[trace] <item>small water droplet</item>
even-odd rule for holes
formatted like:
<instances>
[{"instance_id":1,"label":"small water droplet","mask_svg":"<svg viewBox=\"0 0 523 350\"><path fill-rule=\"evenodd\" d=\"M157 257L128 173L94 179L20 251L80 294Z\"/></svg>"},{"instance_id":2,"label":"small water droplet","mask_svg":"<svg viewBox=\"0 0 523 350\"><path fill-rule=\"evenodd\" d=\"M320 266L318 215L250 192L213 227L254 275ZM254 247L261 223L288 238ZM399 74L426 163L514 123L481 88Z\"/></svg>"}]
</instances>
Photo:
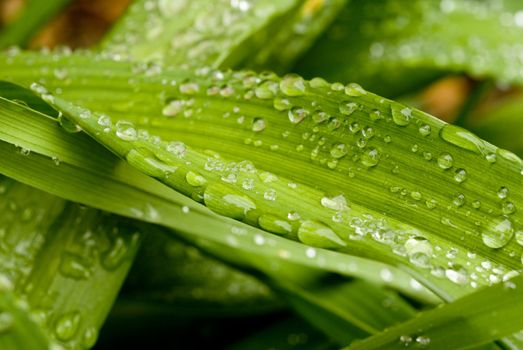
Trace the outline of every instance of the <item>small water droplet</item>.
<instances>
[{"instance_id":1,"label":"small water droplet","mask_svg":"<svg viewBox=\"0 0 523 350\"><path fill-rule=\"evenodd\" d=\"M394 102L391 106L391 112L394 123L399 126L406 126L409 124L412 117L412 109L398 105Z\"/></svg>"},{"instance_id":2,"label":"small water droplet","mask_svg":"<svg viewBox=\"0 0 523 350\"><path fill-rule=\"evenodd\" d=\"M75 335L78 330L81 321L81 317L79 312L70 312L61 316L57 321L55 327L54 332L58 340L64 341L68 341L72 339Z\"/></svg>"},{"instance_id":3,"label":"small water droplet","mask_svg":"<svg viewBox=\"0 0 523 350\"><path fill-rule=\"evenodd\" d=\"M379 162L381 156L378 150L374 148L371 148L363 153L361 157L361 161L364 166L368 167L372 167L376 166Z\"/></svg>"},{"instance_id":4,"label":"small water droplet","mask_svg":"<svg viewBox=\"0 0 523 350\"><path fill-rule=\"evenodd\" d=\"M256 118L253 120L252 127L252 131L257 132L259 132L263 131L266 127L266 123L264 119L260 118Z\"/></svg>"},{"instance_id":5,"label":"small water droplet","mask_svg":"<svg viewBox=\"0 0 523 350\"><path fill-rule=\"evenodd\" d=\"M203 176L192 171L188 171L186 175L186 180L189 185L196 187L204 186L207 182L207 180Z\"/></svg>"},{"instance_id":6,"label":"small water droplet","mask_svg":"<svg viewBox=\"0 0 523 350\"><path fill-rule=\"evenodd\" d=\"M356 103L352 102L344 102L339 105L339 109L340 113L341 113L348 116L352 114L353 112L357 110L358 106Z\"/></svg>"},{"instance_id":7,"label":"small water droplet","mask_svg":"<svg viewBox=\"0 0 523 350\"><path fill-rule=\"evenodd\" d=\"M419 132L422 136L427 136L431 134L431 129L430 125L426 124L424 124L418 128Z\"/></svg>"},{"instance_id":8,"label":"small water droplet","mask_svg":"<svg viewBox=\"0 0 523 350\"><path fill-rule=\"evenodd\" d=\"M187 150L186 146L183 142L177 141L172 141L167 144L166 149L169 152L178 158L183 158L185 155Z\"/></svg>"},{"instance_id":9,"label":"small water droplet","mask_svg":"<svg viewBox=\"0 0 523 350\"><path fill-rule=\"evenodd\" d=\"M452 282L461 285L465 285L468 281L468 274L466 270L460 265L452 265L451 267L445 270L445 276Z\"/></svg>"},{"instance_id":10,"label":"small water droplet","mask_svg":"<svg viewBox=\"0 0 523 350\"><path fill-rule=\"evenodd\" d=\"M303 108L299 107L293 107L288 113L288 117L291 123L296 124L300 123L302 121L308 116L310 112L307 110Z\"/></svg>"},{"instance_id":11,"label":"small water droplet","mask_svg":"<svg viewBox=\"0 0 523 350\"><path fill-rule=\"evenodd\" d=\"M184 105L184 101L178 100L170 100L165 106L162 110L162 114L165 116L170 117L176 116L178 114L183 111Z\"/></svg>"},{"instance_id":12,"label":"small water droplet","mask_svg":"<svg viewBox=\"0 0 523 350\"><path fill-rule=\"evenodd\" d=\"M454 180L459 183L460 183L464 182L467 178L467 174L466 170L460 168L456 170L454 176Z\"/></svg>"},{"instance_id":13,"label":"small water droplet","mask_svg":"<svg viewBox=\"0 0 523 350\"><path fill-rule=\"evenodd\" d=\"M279 111L283 111L288 110L292 108L292 105L289 100L284 98L276 97L275 99L274 97L273 104L274 108Z\"/></svg>"},{"instance_id":14,"label":"small water droplet","mask_svg":"<svg viewBox=\"0 0 523 350\"><path fill-rule=\"evenodd\" d=\"M132 123L127 121L118 121L116 125L116 136L125 141L136 141L137 139L137 132Z\"/></svg>"}]
</instances>

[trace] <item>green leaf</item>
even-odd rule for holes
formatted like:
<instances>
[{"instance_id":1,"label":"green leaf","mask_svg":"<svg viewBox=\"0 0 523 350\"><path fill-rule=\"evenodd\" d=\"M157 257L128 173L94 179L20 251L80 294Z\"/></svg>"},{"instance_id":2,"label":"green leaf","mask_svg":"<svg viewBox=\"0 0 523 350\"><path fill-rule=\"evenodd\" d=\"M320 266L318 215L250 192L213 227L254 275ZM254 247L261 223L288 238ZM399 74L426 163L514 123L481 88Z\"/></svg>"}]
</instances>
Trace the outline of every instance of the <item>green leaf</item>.
<instances>
[{"instance_id":1,"label":"green leaf","mask_svg":"<svg viewBox=\"0 0 523 350\"><path fill-rule=\"evenodd\" d=\"M26 310L22 301L17 299L7 290L6 281L2 280L0 284L0 348L7 350L29 349L40 350L45 350L49 349L50 345L49 341L38 326L33 320Z\"/></svg>"},{"instance_id":2,"label":"green leaf","mask_svg":"<svg viewBox=\"0 0 523 350\"><path fill-rule=\"evenodd\" d=\"M324 350L337 348L331 342L305 322L298 318L294 317L279 322L267 329L262 330L235 344L228 349L231 350L241 350L245 349L260 350L265 350L271 348L281 350Z\"/></svg>"},{"instance_id":3,"label":"green leaf","mask_svg":"<svg viewBox=\"0 0 523 350\"><path fill-rule=\"evenodd\" d=\"M165 231L149 225L146 236L122 291L122 295L127 303L134 305L139 304L145 305L154 303L163 304L162 309L168 309L172 313L178 315L217 315L222 316L230 315L261 314L282 308L282 304L267 286L253 276L233 268L205 254L198 249L174 238L172 234L167 235Z\"/></svg>"},{"instance_id":4,"label":"green leaf","mask_svg":"<svg viewBox=\"0 0 523 350\"><path fill-rule=\"evenodd\" d=\"M475 346L480 346L493 340L521 330L523 303L523 276L518 276L504 283L486 288L447 305L422 313L415 318L375 336L354 344L346 349L352 350L377 349L403 349L407 346L415 344L419 347L425 347L433 349L469 349Z\"/></svg>"},{"instance_id":5,"label":"green leaf","mask_svg":"<svg viewBox=\"0 0 523 350\"><path fill-rule=\"evenodd\" d=\"M411 318L414 314L414 309L397 295L362 281L341 281L332 277L329 279L321 279L314 284L304 288L281 281L276 281L276 286L281 289L289 304L311 323L339 345L349 345L353 340L363 338L370 334L375 334L386 328Z\"/></svg>"},{"instance_id":6,"label":"green leaf","mask_svg":"<svg viewBox=\"0 0 523 350\"><path fill-rule=\"evenodd\" d=\"M173 64L189 64L193 66L210 64L217 67L226 60L230 64L240 61L249 51L251 45L260 46L264 42L250 43L251 36L260 31L277 19L293 11L300 1L294 0L262 0L254 2L221 0L217 1L202 0L194 1L164 1L160 0L148 1L143 0L135 2L102 43L103 50L113 55L129 56L142 60L153 59L167 61ZM143 23L149 23L145 31Z\"/></svg>"},{"instance_id":7,"label":"green leaf","mask_svg":"<svg viewBox=\"0 0 523 350\"><path fill-rule=\"evenodd\" d=\"M49 338L68 347L91 347L97 339L97 335L108 313L131 264L142 235L126 220L71 203L3 177L0 182L0 207L3 214L0 221L0 230L2 234L2 250L0 254L0 276L14 286L17 297L25 302L40 321L40 325Z\"/></svg>"},{"instance_id":8,"label":"green leaf","mask_svg":"<svg viewBox=\"0 0 523 350\"><path fill-rule=\"evenodd\" d=\"M0 124L0 139L7 141L0 144L0 151L5 160L0 164L0 172L17 180L59 196L114 213L164 225L177 230L184 238L205 248L215 245L219 246L224 258L233 263L277 270L288 260L296 264L350 276L355 276L379 283L390 285L416 298L434 302L434 297L403 272L379 262L321 249L311 249L300 244L213 214L206 208L137 172L83 135L67 133L51 120L22 106L0 99ZM13 143L33 150L27 155L19 154L9 143ZM60 160L59 167L52 161L53 157ZM233 255L225 247L236 249Z\"/></svg>"},{"instance_id":9,"label":"green leaf","mask_svg":"<svg viewBox=\"0 0 523 350\"><path fill-rule=\"evenodd\" d=\"M44 25L63 8L72 0L51 0L43 2L38 0L31 0L26 3L21 16L0 31L0 48L5 48L14 45L18 45L25 46L38 29L39 29Z\"/></svg>"},{"instance_id":10,"label":"green leaf","mask_svg":"<svg viewBox=\"0 0 523 350\"><path fill-rule=\"evenodd\" d=\"M290 239L300 236L305 243L344 251L395 264L409 270L448 300L467 293L478 286L488 285L521 266L521 246L512 238L521 226L521 212L506 212L503 204L510 201L515 208L522 205L521 160L509 152L498 149L463 129L446 124L419 111L382 98L353 85L328 84L318 79L308 82L292 75L282 79L269 75L256 76L250 73L218 73L219 89L212 77L195 77L192 71L144 66L145 74L132 74L132 88L128 83L133 65L91 57L64 57L62 64L68 64L69 78L64 83L45 75L47 88L61 88L63 96L110 115L117 120L123 117L137 124L115 123L99 125L100 114L86 112L57 97L54 104L98 140L142 170L197 200L203 201L215 211L257 225L261 215L265 215L261 224L278 233L266 220L282 220L291 226ZM52 72L53 64L43 57L36 57L18 56L10 59L10 78L23 83L38 67L45 66ZM254 173L236 173L224 166L240 163L243 159L254 163ZM136 129L141 128L167 141L153 142ZM85 72L87 60L97 60L96 66ZM255 192L242 186L246 181L254 185ZM172 177L165 176L174 166L178 169ZM79 92L89 91L88 98L77 97ZM222 154L220 160L206 149ZM494 164L489 161L493 154L498 158ZM474 267L486 265L478 274ZM221 200L230 193L231 201ZM270 169L277 177L264 172Z\"/></svg>"},{"instance_id":11,"label":"green leaf","mask_svg":"<svg viewBox=\"0 0 523 350\"><path fill-rule=\"evenodd\" d=\"M333 24L296 66L297 71L309 77L319 76L336 81L356 81L370 90L390 96L397 96L411 90L444 72L463 72L478 78L490 77L503 82L513 84L523 84L522 62L515 58L521 50L520 39L523 34L523 26L521 22L521 2L514 0L499 2L458 0L452 1L410 1L407 7L402 0L380 0L370 2L350 1Z\"/></svg>"}]
</instances>

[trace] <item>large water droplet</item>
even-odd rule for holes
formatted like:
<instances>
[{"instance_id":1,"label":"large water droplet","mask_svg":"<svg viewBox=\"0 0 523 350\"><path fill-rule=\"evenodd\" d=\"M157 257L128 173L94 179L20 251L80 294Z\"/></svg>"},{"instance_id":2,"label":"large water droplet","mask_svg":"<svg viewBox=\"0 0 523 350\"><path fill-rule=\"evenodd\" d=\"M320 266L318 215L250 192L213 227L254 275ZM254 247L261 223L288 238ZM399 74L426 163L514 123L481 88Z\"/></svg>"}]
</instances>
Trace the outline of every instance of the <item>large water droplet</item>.
<instances>
[{"instance_id":1,"label":"large water droplet","mask_svg":"<svg viewBox=\"0 0 523 350\"><path fill-rule=\"evenodd\" d=\"M293 74L289 74L284 76L280 83L280 89L285 95L290 96L300 96L304 95L305 91L306 91L305 82L303 78L297 75Z\"/></svg>"},{"instance_id":2,"label":"large water droplet","mask_svg":"<svg viewBox=\"0 0 523 350\"><path fill-rule=\"evenodd\" d=\"M496 249L501 248L507 244L513 236L514 232L513 225L511 220L507 218L501 218L496 220L495 220L485 227L482 233L482 239L484 244L489 247Z\"/></svg>"},{"instance_id":3,"label":"large water droplet","mask_svg":"<svg viewBox=\"0 0 523 350\"><path fill-rule=\"evenodd\" d=\"M450 124L446 124L440 131L440 137L447 142L452 144L458 147L477 153L484 153L485 142L475 135L469 131L458 126Z\"/></svg>"},{"instance_id":4,"label":"large water droplet","mask_svg":"<svg viewBox=\"0 0 523 350\"><path fill-rule=\"evenodd\" d=\"M452 282L461 285L465 285L468 281L468 274L466 270L460 265L452 265L451 267L445 270L445 276Z\"/></svg>"},{"instance_id":5,"label":"large water droplet","mask_svg":"<svg viewBox=\"0 0 523 350\"><path fill-rule=\"evenodd\" d=\"M338 143L334 145L333 145L331 149L330 148L330 153L332 157L338 159L344 157L348 152L348 147L343 143Z\"/></svg>"},{"instance_id":6,"label":"large water droplet","mask_svg":"<svg viewBox=\"0 0 523 350\"><path fill-rule=\"evenodd\" d=\"M204 199L206 206L219 214L240 220L244 219L248 212L256 208L256 205L253 200L246 195L235 190L225 185L216 183L208 186L207 187L204 193Z\"/></svg>"},{"instance_id":7,"label":"large water droplet","mask_svg":"<svg viewBox=\"0 0 523 350\"><path fill-rule=\"evenodd\" d=\"M288 234L292 232L292 226L289 222L274 215L268 214L259 216L258 223L261 228L270 232L279 234L284 235Z\"/></svg>"},{"instance_id":8,"label":"large water droplet","mask_svg":"<svg viewBox=\"0 0 523 350\"><path fill-rule=\"evenodd\" d=\"M331 197L323 197L320 202L322 206L330 209L338 211L342 210L347 209L347 202L346 198L342 195L337 195L339 196Z\"/></svg>"},{"instance_id":9,"label":"large water droplet","mask_svg":"<svg viewBox=\"0 0 523 350\"><path fill-rule=\"evenodd\" d=\"M336 248L346 246L346 243L329 227L318 222L308 220L303 222L300 226L298 230L298 237L300 241L308 245L324 248Z\"/></svg>"},{"instance_id":10,"label":"large water droplet","mask_svg":"<svg viewBox=\"0 0 523 350\"><path fill-rule=\"evenodd\" d=\"M438 157L437 161L438 165L440 168L445 170L451 168L453 165L453 156L448 153L443 153Z\"/></svg>"},{"instance_id":11,"label":"large water droplet","mask_svg":"<svg viewBox=\"0 0 523 350\"><path fill-rule=\"evenodd\" d=\"M359 84L355 83L351 83L347 85L344 90L346 95L354 97L358 97L367 94L367 91L362 88Z\"/></svg>"}]
</instances>

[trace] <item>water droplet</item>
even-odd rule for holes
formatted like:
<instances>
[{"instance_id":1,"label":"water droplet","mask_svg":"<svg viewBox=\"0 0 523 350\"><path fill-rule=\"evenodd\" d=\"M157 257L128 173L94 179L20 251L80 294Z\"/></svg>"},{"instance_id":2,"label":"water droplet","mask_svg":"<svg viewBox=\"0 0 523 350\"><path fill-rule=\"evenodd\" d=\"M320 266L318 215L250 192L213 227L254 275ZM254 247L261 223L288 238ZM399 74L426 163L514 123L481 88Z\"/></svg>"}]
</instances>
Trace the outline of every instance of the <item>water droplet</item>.
<instances>
[{"instance_id":1,"label":"water droplet","mask_svg":"<svg viewBox=\"0 0 523 350\"><path fill-rule=\"evenodd\" d=\"M252 131L257 132L259 132L263 131L266 127L266 123L264 119L260 118L256 118L253 120L252 127Z\"/></svg>"},{"instance_id":2,"label":"water droplet","mask_svg":"<svg viewBox=\"0 0 523 350\"><path fill-rule=\"evenodd\" d=\"M509 191L506 187L501 187L497 192L497 196L501 199L506 199L508 195Z\"/></svg>"},{"instance_id":3,"label":"water droplet","mask_svg":"<svg viewBox=\"0 0 523 350\"><path fill-rule=\"evenodd\" d=\"M431 129L430 125L426 124L422 124L424 125L420 126L418 130L421 135L423 136L427 136L431 134Z\"/></svg>"},{"instance_id":4,"label":"water droplet","mask_svg":"<svg viewBox=\"0 0 523 350\"><path fill-rule=\"evenodd\" d=\"M449 169L453 166L453 156L448 153L443 153L438 157L437 162L439 167L444 170Z\"/></svg>"},{"instance_id":5,"label":"water droplet","mask_svg":"<svg viewBox=\"0 0 523 350\"><path fill-rule=\"evenodd\" d=\"M162 114L165 116L170 117L176 116L178 114L183 111L184 105L184 101L178 100L170 100L165 106L162 110Z\"/></svg>"},{"instance_id":6,"label":"water droplet","mask_svg":"<svg viewBox=\"0 0 523 350\"><path fill-rule=\"evenodd\" d=\"M349 96L356 97L358 97L367 94L367 91L362 88L359 84L355 83L349 83L345 88L345 94Z\"/></svg>"},{"instance_id":7,"label":"water droplet","mask_svg":"<svg viewBox=\"0 0 523 350\"><path fill-rule=\"evenodd\" d=\"M507 244L513 236L514 232L513 225L510 219L506 218L501 218L495 220L485 227L482 233L482 239L484 244L489 247L496 249L501 248Z\"/></svg>"},{"instance_id":8,"label":"water droplet","mask_svg":"<svg viewBox=\"0 0 523 350\"><path fill-rule=\"evenodd\" d=\"M310 112L307 110L303 108L299 107L293 107L288 113L288 117L291 122L291 123L296 124L300 123L302 121L308 116Z\"/></svg>"},{"instance_id":9,"label":"water droplet","mask_svg":"<svg viewBox=\"0 0 523 350\"><path fill-rule=\"evenodd\" d=\"M325 88L329 87L329 83L325 80L323 78L317 77L315 77L311 79L309 83L312 88Z\"/></svg>"},{"instance_id":10,"label":"water droplet","mask_svg":"<svg viewBox=\"0 0 523 350\"><path fill-rule=\"evenodd\" d=\"M302 77L294 74L289 74L284 76L280 83L280 89L285 95L290 96L301 96L305 94L306 87L305 86L305 82Z\"/></svg>"},{"instance_id":11,"label":"water droplet","mask_svg":"<svg viewBox=\"0 0 523 350\"><path fill-rule=\"evenodd\" d=\"M461 285L465 285L468 281L468 274L466 270L460 265L452 265L451 267L445 270L445 276L452 282Z\"/></svg>"},{"instance_id":12,"label":"water droplet","mask_svg":"<svg viewBox=\"0 0 523 350\"><path fill-rule=\"evenodd\" d=\"M338 143L334 145L333 145L331 149L330 148L330 153L332 157L338 159L343 157L348 153L348 149L346 145L342 143Z\"/></svg>"},{"instance_id":13,"label":"water droplet","mask_svg":"<svg viewBox=\"0 0 523 350\"><path fill-rule=\"evenodd\" d=\"M71 253L62 253L59 270L65 276L77 280L87 279L91 276L91 272L87 264L81 257Z\"/></svg>"},{"instance_id":14,"label":"water droplet","mask_svg":"<svg viewBox=\"0 0 523 350\"><path fill-rule=\"evenodd\" d=\"M77 124L62 116L61 115L58 119L60 125L66 132L71 133L77 133L82 131L81 127Z\"/></svg>"},{"instance_id":15,"label":"water droplet","mask_svg":"<svg viewBox=\"0 0 523 350\"><path fill-rule=\"evenodd\" d=\"M300 226L298 230L298 239L305 244L317 247L326 248L337 248L342 246L346 246L346 243L329 227L318 222L308 220L303 222Z\"/></svg>"},{"instance_id":16,"label":"water droplet","mask_svg":"<svg viewBox=\"0 0 523 350\"><path fill-rule=\"evenodd\" d=\"M187 82L180 85L179 88L180 93L188 95L193 95L199 92L200 88L200 87L197 83L191 82Z\"/></svg>"},{"instance_id":17,"label":"water droplet","mask_svg":"<svg viewBox=\"0 0 523 350\"><path fill-rule=\"evenodd\" d=\"M485 144L484 141L469 131L458 126L450 124L446 124L440 131L440 137L447 142L461 148L477 153L484 153Z\"/></svg>"},{"instance_id":18,"label":"water droplet","mask_svg":"<svg viewBox=\"0 0 523 350\"><path fill-rule=\"evenodd\" d=\"M79 312L70 312L61 316L57 321L55 327L54 332L58 340L64 341L68 341L72 339L75 335L78 330L81 321L81 317Z\"/></svg>"},{"instance_id":19,"label":"water droplet","mask_svg":"<svg viewBox=\"0 0 523 350\"><path fill-rule=\"evenodd\" d=\"M292 105L289 100L284 98L276 97L273 101L273 105L276 110L281 111L288 110L292 108Z\"/></svg>"},{"instance_id":20,"label":"water droplet","mask_svg":"<svg viewBox=\"0 0 523 350\"><path fill-rule=\"evenodd\" d=\"M429 337L425 336L421 335L423 336L418 336L416 339L416 343L417 343L422 347L426 347L430 345L431 339Z\"/></svg>"},{"instance_id":21,"label":"water droplet","mask_svg":"<svg viewBox=\"0 0 523 350\"><path fill-rule=\"evenodd\" d=\"M314 123L319 124L330 119L330 115L328 113L321 111L315 111L312 116L312 121L313 119Z\"/></svg>"},{"instance_id":22,"label":"water droplet","mask_svg":"<svg viewBox=\"0 0 523 350\"><path fill-rule=\"evenodd\" d=\"M98 332L96 328L92 327L88 327L84 332L84 333L82 337L82 344L85 348L89 349L93 347L95 344L98 338Z\"/></svg>"},{"instance_id":23,"label":"water droplet","mask_svg":"<svg viewBox=\"0 0 523 350\"><path fill-rule=\"evenodd\" d=\"M276 82L272 81L266 81L262 83L255 89L255 95L260 99L270 99L274 97L278 90L278 85Z\"/></svg>"},{"instance_id":24,"label":"water droplet","mask_svg":"<svg viewBox=\"0 0 523 350\"><path fill-rule=\"evenodd\" d=\"M380 154L378 150L374 148L371 148L363 153L361 157L361 161L364 166L368 167L372 167L376 166L379 162L380 158Z\"/></svg>"},{"instance_id":25,"label":"water droplet","mask_svg":"<svg viewBox=\"0 0 523 350\"><path fill-rule=\"evenodd\" d=\"M401 335L399 339L400 342L403 346L408 347L410 346L413 340L411 336L407 335Z\"/></svg>"},{"instance_id":26,"label":"water droplet","mask_svg":"<svg viewBox=\"0 0 523 350\"><path fill-rule=\"evenodd\" d=\"M338 211L344 210L347 209L347 202L346 198L342 195L337 195L339 196L331 197L332 198L327 197L323 197L320 202L323 207Z\"/></svg>"},{"instance_id":27,"label":"water droplet","mask_svg":"<svg viewBox=\"0 0 523 350\"><path fill-rule=\"evenodd\" d=\"M102 254L101 259L102 266L108 270L112 271L118 269L125 260L130 259L139 243L140 239L140 235L136 232L132 234L120 235L115 237L109 249Z\"/></svg>"},{"instance_id":28,"label":"water droplet","mask_svg":"<svg viewBox=\"0 0 523 350\"><path fill-rule=\"evenodd\" d=\"M499 156L508 161L516 165L521 165L523 162L517 155L509 151L503 149L499 149L498 147L497 151L496 151ZM523 171L522 169L522 173L523 175Z\"/></svg>"},{"instance_id":29,"label":"water droplet","mask_svg":"<svg viewBox=\"0 0 523 350\"><path fill-rule=\"evenodd\" d=\"M112 126L112 122L110 117L104 114L100 115L97 122L99 126L105 127L107 128Z\"/></svg>"},{"instance_id":30,"label":"water droplet","mask_svg":"<svg viewBox=\"0 0 523 350\"><path fill-rule=\"evenodd\" d=\"M395 103L394 102L391 106L391 112L394 123L399 126L406 126L409 124L412 117L412 111L409 107L404 107Z\"/></svg>"},{"instance_id":31,"label":"water droplet","mask_svg":"<svg viewBox=\"0 0 523 350\"><path fill-rule=\"evenodd\" d=\"M125 141L136 141L137 139L137 132L132 123L127 121L118 121L116 125L116 136Z\"/></svg>"},{"instance_id":32,"label":"water droplet","mask_svg":"<svg viewBox=\"0 0 523 350\"><path fill-rule=\"evenodd\" d=\"M207 182L207 180L203 176L192 171L188 171L186 175L186 180L189 185L196 187L204 186Z\"/></svg>"},{"instance_id":33,"label":"water droplet","mask_svg":"<svg viewBox=\"0 0 523 350\"><path fill-rule=\"evenodd\" d=\"M464 205L465 203L465 196L463 194L459 194L455 196L453 200L453 204L457 207L460 207Z\"/></svg>"},{"instance_id":34,"label":"water droplet","mask_svg":"<svg viewBox=\"0 0 523 350\"><path fill-rule=\"evenodd\" d=\"M168 152L169 152L178 158L183 158L185 155L187 150L186 146L183 142L177 141L172 141L167 144L166 148Z\"/></svg>"},{"instance_id":35,"label":"water droplet","mask_svg":"<svg viewBox=\"0 0 523 350\"><path fill-rule=\"evenodd\" d=\"M349 115L350 115L355 111L357 110L358 106L356 103L352 102L344 102L339 105L339 109L340 113L341 113L348 116Z\"/></svg>"},{"instance_id":36,"label":"water droplet","mask_svg":"<svg viewBox=\"0 0 523 350\"><path fill-rule=\"evenodd\" d=\"M409 258L412 263L418 266L423 267L428 267L429 265L430 258L432 255L433 249L431 244L426 238L419 236L415 236L417 237L412 237L407 240L404 245L405 251Z\"/></svg>"},{"instance_id":37,"label":"water droplet","mask_svg":"<svg viewBox=\"0 0 523 350\"><path fill-rule=\"evenodd\" d=\"M292 232L292 225L285 220L273 215L267 214L261 215L258 219L258 223L261 228L270 232L279 234L284 235L288 234Z\"/></svg>"},{"instance_id":38,"label":"water droplet","mask_svg":"<svg viewBox=\"0 0 523 350\"><path fill-rule=\"evenodd\" d=\"M248 212L256 208L254 201L246 195L236 191L225 185L215 183L208 186L207 187L204 193L204 200L207 207L219 214L227 216L235 219L242 220L246 216Z\"/></svg>"},{"instance_id":39,"label":"water droplet","mask_svg":"<svg viewBox=\"0 0 523 350\"><path fill-rule=\"evenodd\" d=\"M266 191L265 191L263 195L265 200L271 201L275 201L277 198L277 193L274 189L270 189Z\"/></svg>"},{"instance_id":40,"label":"water droplet","mask_svg":"<svg viewBox=\"0 0 523 350\"><path fill-rule=\"evenodd\" d=\"M459 183L460 183L464 182L467 178L467 173L463 168L462 170L461 168L456 170L454 176L454 180Z\"/></svg>"}]
</instances>

